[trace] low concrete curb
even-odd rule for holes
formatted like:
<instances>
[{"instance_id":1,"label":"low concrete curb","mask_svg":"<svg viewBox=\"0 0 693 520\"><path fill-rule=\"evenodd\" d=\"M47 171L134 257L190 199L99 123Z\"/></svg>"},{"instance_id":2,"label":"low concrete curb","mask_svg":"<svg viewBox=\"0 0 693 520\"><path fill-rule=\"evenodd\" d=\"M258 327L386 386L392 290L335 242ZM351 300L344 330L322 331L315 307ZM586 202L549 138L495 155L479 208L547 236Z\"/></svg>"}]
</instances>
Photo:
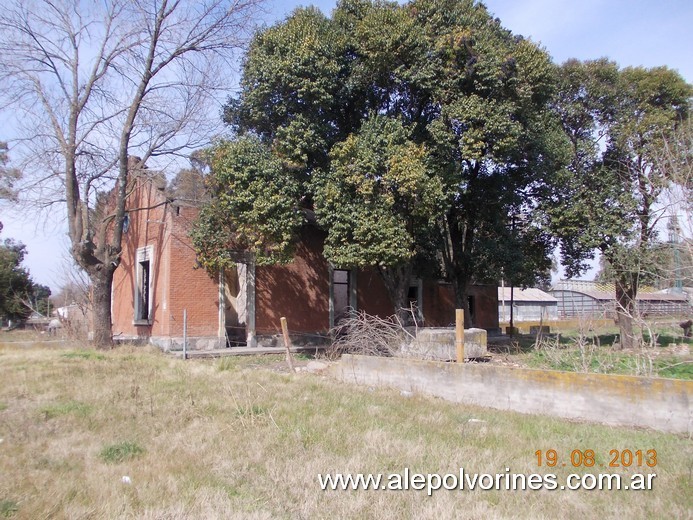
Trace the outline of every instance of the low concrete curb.
<instances>
[{"instance_id":1,"label":"low concrete curb","mask_svg":"<svg viewBox=\"0 0 693 520\"><path fill-rule=\"evenodd\" d=\"M691 433L693 429L693 382L667 379L524 369L471 364L446 363L408 359L344 355L339 363L331 366L328 373L339 380L364 385L391 387L410 392L418 392L443 398L447 400L503 410L581 420L617 426L643 427L670 433Z\"/></svg>"}]
</instances>

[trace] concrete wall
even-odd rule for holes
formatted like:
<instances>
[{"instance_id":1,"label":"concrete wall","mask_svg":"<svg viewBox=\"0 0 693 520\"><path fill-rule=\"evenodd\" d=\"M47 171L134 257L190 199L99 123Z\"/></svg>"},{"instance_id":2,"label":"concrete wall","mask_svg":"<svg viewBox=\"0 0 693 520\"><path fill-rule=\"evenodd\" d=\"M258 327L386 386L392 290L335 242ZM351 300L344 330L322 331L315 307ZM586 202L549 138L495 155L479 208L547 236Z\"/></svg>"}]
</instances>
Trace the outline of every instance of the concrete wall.
<instances>
[{"instance_id":1,"label":"concrete wall","mask_svg":"<svg viewBox=\"0 0 693 520\"><path fill-rule=\"evenodd\" d=\"M693 428L693 382L663 379L509 368L478 364L463 364L405 359L344 355L340 363L330 367L330 374L342 381L375 386L386 386L440 397L450 401L524 413L541 414L619 426L644 427L667 432L690 434Z\"/></svg>"}]
</instances>

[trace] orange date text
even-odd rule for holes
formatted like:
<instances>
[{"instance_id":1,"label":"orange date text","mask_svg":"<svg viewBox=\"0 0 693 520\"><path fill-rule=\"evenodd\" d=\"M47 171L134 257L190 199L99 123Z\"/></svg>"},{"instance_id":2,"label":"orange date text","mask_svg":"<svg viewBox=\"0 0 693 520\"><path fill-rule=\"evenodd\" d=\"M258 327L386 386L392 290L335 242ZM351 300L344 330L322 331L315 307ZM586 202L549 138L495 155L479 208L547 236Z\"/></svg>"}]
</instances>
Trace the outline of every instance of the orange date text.
<instances>
[{"instance_id":1,"label":"orange date text","mask_svg":"<svg viewBox=\"0 0 693 520\"><path fill-rule=\"evenodd\" d=\"M590 449L581 450L577 449L564 453L559 454L557 450L551 449L546 450L537 450L535 454L538 466L557 467L555 466L592 467L596 466L603 467L647 467L654 468L657 464L657 453L655 449L644 450L616 449L609 450L608 456L604 457L604 463L599 463L600 458L596 455L594 450Z\"/></svg>"}]
</instances>

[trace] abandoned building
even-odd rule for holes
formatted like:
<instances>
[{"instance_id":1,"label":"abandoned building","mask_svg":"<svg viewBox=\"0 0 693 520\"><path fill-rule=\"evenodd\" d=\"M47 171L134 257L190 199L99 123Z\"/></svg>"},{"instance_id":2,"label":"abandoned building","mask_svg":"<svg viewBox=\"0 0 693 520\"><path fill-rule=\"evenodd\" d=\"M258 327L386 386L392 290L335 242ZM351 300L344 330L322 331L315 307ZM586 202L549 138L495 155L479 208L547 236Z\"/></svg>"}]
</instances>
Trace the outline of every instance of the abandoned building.
<instances>
[{"instance_id":1,"label":"abandoned building","mask_svg":"<svg viewBox=\"0 0 693 520\"><path fill-rule=\"evenodd\" d=\"M558 301L558 318L592 317L597 318L613 318L616 308L615 291L613 284L600 284L596 282L576 280L561 280L554 285L551 293ZM636 299L636 311L641 317L658 316L688 316L691 312L691 307L684 293L669 292L663 291L656 292L652 289L644 287L639 290Z\"/></svg>"},{"instance_id":2,"label":"abandoned building","mask_svg":"<svg viewBox=\"0 0 693 520\"><path fill-rule=\"evenodd\" d=\"M309 343L323 341L340 316L349 308L384 317L395 312L379 274L373 269L345 270L330 265L322 255L324 232L314 225L304 226L293 261L287 265L256 266L251 256L239 252L236 267L213 278L203 269L196 267L196 256L188 234L199 208L167 198L163 183L150 176L143 176L137 179L128 200L128 216L120 268L115 271L112 298L114 340L150 341L165 350L182 348L185 318L188 346L193 349L209 349L238 345L271 345L281 331L280 317L287 318L293 341ZM448 326L455 323L454 295L451 285L434 280L417 280L411 282L410 300L416 307L424 326ZM497 286L473 286L470 291L470 307L473 326L498 331Z\"/></svg>"}]
</instances>

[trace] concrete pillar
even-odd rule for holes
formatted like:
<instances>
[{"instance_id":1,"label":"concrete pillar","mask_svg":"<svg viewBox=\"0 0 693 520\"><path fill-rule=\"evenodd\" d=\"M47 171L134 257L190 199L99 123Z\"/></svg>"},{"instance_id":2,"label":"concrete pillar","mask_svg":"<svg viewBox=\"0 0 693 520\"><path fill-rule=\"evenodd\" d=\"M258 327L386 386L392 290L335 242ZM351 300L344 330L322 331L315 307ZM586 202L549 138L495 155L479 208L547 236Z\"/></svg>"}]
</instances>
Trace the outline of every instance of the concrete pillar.
<instances>
[{"instance_id":1,"label":"concrete pillar","mask_svg":"<svg viewBox=\"0 0 693 520\"><path fill-rule=\"evenodd\" d=\"M349 304L352 310L354 311L358 310L358 300L357 277L358 269L355 268L350 271L350 289Z\"/></svg>"},{"instance_id":2,"label":"concrete pillar","mask_svg":"<svg viewBox=\"0 0 693 520\"><path fill-rule=\"evenodd\" d=\"M226 300L225 293L225 278L223 269L221 269L219 274L218 293L218 336L220 345L220 348L225 347L226 330L225 328L226 324L225 315Z\"/></svg>"},{"instance_id":3,"label":"concrete pillar","mask_svg":"<svg viewBox=\"0 0 693 520\"><path fill-rule=\"evenodd\" d=\"M246 278L247 288L247 321L246 325L247 329L247 346L253 348L257 346L256 327L256 291L255 293L256 268L254 259L250 259L247 265L247 274Z\"/></svg>"},{"instance_id":4,"label":"concrete pillar","mask_svg":"<svg viewBox=\"0 0 693 520\"><path fill-rule=\"evenodd\" d=\"M329 296L329 300L328 304L329 308L329 328L332 329L335 324L335 316L334 297L333 274L334 269L332 265L328 265L328 270L329 290L328 288Z\"/></svg>"}]
</instances>

